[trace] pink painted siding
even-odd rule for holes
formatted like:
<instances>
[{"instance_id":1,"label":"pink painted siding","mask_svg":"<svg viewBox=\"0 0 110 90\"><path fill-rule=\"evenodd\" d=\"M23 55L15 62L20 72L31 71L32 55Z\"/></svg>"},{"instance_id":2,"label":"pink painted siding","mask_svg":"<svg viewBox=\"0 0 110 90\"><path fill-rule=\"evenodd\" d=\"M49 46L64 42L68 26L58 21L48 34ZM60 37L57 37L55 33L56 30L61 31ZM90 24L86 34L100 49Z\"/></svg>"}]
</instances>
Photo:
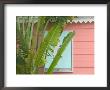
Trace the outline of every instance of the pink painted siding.
<instances>
[{"instance_id":1,"label":"pink painted siding","mask_svg":"<svg viewBox=\"0 0 110 90\"><path fill-rule=\"evenodd\" d=\"M93 34L94 33L93 29L89 29L89 28L82 29L79 28L74 30L76 32L75 36L73 40L76 41L94 41Z\"/></svg>"},{"instance_id":2,"label":"pink painted siding","mask_svg":"<svg viewBox=\"0 0 110 90\"><path fill-rule=\"evenodd\" d=\"M69 25L65 26L65 30L68 30L75 31L76 35L75 33L75 36L72 41L73 46L72 50L74 51L72 52L73 58L73 65L74 63L73 68L73 74L94 74L94 23L76 23L78 24L72 23L74 24L67 24Z\"/></svg>"},{"instance_id":3,"label":"pink painted siding","mask_svg":"<svg viewBox=\"0 0 110 90\"><path fill-rule=\"evenodd\" d=\"M74 67L72 68L77 67L94 67L94 64L93 61L94 63L93 59L94 59L93 55L74 55L73 57L75 64L74 62Z\"/></svg>"},{"instance_id":4,"label":"pink painted siding","mask_svg":"<svg viewBox=\"0 0 110 90\"><path fill-rule=\"evenodd\" d=\"M83 48L89 48L87 49L91 48L94 48L94 42L74 42L74 48L79 49L83 46Z\"/></svg>"},{"instance_id":5,"label":"pink painted siding","mask_svg":"<svg viewBox=\"0 0 110 90\"><path fill-rule=\"evenodd\" d=\"M88 68L74 68L74 70L73 74L94 74L94 68L90 67L86 67Z\"/></svg>"}]
</instances>

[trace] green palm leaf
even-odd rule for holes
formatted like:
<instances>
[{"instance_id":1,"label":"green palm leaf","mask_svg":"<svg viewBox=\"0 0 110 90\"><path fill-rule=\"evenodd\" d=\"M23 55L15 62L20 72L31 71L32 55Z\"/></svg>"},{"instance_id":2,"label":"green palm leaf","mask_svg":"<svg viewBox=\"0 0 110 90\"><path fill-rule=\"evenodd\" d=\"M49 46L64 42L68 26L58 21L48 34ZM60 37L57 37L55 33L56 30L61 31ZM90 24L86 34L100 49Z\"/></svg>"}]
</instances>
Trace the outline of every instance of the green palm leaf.
<instances>
[{"instance_id":1,"label":"green palm leaf","mask_svg":"<svg viewBox=\"0 0 110 90\"><path fill-rule=\"evenodd\" d=\"M43 57L45 52L50 44L50 42L52 42L54 37L55 37L58 32L59 34L59 30L60 31L63 29L59 26L61 25L55 24L48 33L44 39L41 43L40 47L38 49L36 54L34 58L34 71L33 69L32 73L36 73L36 68L41 67L38 65L42 65L41 64L42 61L41 61Z\"/></svg>"},{"instance_id":2,"label":"green palm leaf","mask_svg":"<svg viewBox=\"0 0 110 90\"><path fill-rule=\"evenodd\" d=\"M58 51L56 55L53 60L53 61L50 66L47 72L49 74L51 74L54 70L55 66L56 66L60 59L62 54L70 41L75 34L75 32L72 32L68 33L68 34L64 39L61 47Z\"/></svg>"}]
</instances>

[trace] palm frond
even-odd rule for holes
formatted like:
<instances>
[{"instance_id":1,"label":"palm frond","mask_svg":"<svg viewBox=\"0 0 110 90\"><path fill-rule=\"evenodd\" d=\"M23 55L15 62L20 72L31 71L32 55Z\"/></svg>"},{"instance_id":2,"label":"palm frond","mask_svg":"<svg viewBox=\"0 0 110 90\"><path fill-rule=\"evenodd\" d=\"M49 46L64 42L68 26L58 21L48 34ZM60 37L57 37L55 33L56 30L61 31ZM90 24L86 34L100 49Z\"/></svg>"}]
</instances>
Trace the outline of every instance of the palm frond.
<instances>
[{"instance_id":1,"label":"palm frond","mask_svg":"<svg viewBox=\"0 0 110 90\"><path fill-rule=\"evenodd\" d=\"M44 53L47 49L50 44L50 42L52 42L54 38L55 38L57 33L60 33L58 32L62 30L60 26L57 24L55 24L48 33L44 39L41 43L40 47L38 49L36 54L34 58L34 63L35 61L34 65L35 67L39 67L40 64L41 66L40 62L42 62L41 59L44 55ZM35 68L32 73L35 73L36 72L36 68Z\"/></svg>"},{"instance_id":2,"label":"palm frond","mask_svg":"<svg viewBox=\"0 0 110 90\"><path fill-rule=\"evenodd\" d=\"M72 38L75 34L75 32L69 32L68 34L64 39L61 47L58 51L56 55L53 60L53 61L50 66L47 72L49 74L51 74L53 71L55 67L59 61L61 57L61 56L68 44L71 40Z\"/></svg>"}]
</instances>

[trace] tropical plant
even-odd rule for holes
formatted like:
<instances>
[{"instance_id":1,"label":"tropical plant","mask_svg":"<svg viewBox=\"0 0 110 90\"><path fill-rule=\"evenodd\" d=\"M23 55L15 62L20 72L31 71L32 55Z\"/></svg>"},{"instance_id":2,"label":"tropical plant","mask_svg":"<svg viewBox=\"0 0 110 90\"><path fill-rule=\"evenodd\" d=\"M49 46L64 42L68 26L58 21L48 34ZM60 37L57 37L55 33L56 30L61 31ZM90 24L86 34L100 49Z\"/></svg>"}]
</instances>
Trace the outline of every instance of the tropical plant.
<instances>
[{"instance_id":1,"label":"tropical plant","mask_svg":"<svg viewBox=\"0 0 110 90\"><path fill-rule=\"evenodd\" d=\"M17 47L18 45L17 50L16 55L17 53L16 58L16 73L19 74L28 74L30 70L29 71L30 67L28 66L32 64L27 64L31 61L27 60L27 58L29 55L31 48L31 41L32 37L33 27L34 23L32 22L31 24L32 18L33 17L18 17L16 18L17 20L16 24L16 28L17 34L16 32L17 42ZM22 19L22 23L21 21Z\"/></svg>"},{"instance_id":2,"label":"tropical plant","mask_svg":"<svg viewBox=\"0 0 110 90\"><path fill-rule=\"evenodd\" d=\"M17 47L17 51L16 66L17 74L34 74L39 73L39 67L43 67L45 64L47 60L46 59L47 56L52 54L55 47L58 43L58 41L60 37L62 32L63 32L63 28L66 23L67 20L70 20L74 17L66 16L41 16L37 18L37 23L33 21L36 19L36 18L32 16L28 17L24 16L20 17L17 17L16 29L17 31L17 45L20 47ZM62 46L58 51L58 55L57 53L47 73L52 73L59 60L60 57L67 45L73 36L74 34L74 32L70 32L64 39L62 45ZM52 26L51 28L47 29L48 25L51 22L53 22ZM48 34L45 37L45 32L48 29ZM37 28L35 29L34 30L34 25ZM21 18L21 22L20 20Z\"/></svg>"},{"instance_id":3,"label":"tropical plant","mask_svg":"<svg viewBox=\"0 0 110 90\"><path fill-rule=\"evenodd\" d=\"M56 55L53 60L53 61L50 66L47 72L49 74L51 74L54 70L55 66L56 66L60 59L62 54L70 41L74 35L75 33L76 32L71 32L67 34L67 35L63 40L62 46L61 47L58 51Z\"/></svg>"}]
</instances>

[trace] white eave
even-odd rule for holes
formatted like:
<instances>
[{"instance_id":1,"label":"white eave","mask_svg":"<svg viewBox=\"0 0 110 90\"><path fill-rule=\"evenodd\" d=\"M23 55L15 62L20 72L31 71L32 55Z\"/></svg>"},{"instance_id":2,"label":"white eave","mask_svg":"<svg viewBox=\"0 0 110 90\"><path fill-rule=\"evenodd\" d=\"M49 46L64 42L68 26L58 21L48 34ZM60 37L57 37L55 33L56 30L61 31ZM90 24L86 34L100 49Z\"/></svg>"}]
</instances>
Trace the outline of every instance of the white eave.
<instances>
[{"instance_id":1,"label":"white eave","mask_svg":"<svg viewBox=\"0 0 110 90\"><path fill-rule=\"evenodd\" d=\"M72 21L68 20L67 23L90 23L94 22L94 16L77 16L77 18L74 18Z\"/></svg>"}]
</instances>

